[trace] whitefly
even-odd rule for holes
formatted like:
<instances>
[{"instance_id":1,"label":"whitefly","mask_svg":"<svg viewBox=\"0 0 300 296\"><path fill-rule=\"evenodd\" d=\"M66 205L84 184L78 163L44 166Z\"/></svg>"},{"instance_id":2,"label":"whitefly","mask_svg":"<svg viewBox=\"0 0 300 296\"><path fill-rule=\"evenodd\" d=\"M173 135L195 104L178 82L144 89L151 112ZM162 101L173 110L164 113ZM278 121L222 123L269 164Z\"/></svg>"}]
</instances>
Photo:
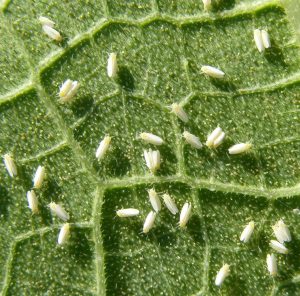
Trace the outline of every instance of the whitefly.
<instances>
[{"instance_id":1,"label":"whitefly","mask_svg":"<svg viewBox=\"0 0 300 296\"><path fill-rule=\"evenodd\" d=\"M156 213L152 211L147 215L147 216L144 223L143 228L143 233L148 233L152 228L154 224L156 216Z\"/></svg>"},{"instance_id":2,"label":"whitefly","mask_svg":"<svg viewBox=\"0 0 300 296\"><path fill-rule=\"evenodd\" d=\"M17 176L17 167L13 158L11 154L8 153L3 156L4 164L8 173L11 177L13 177Z\"/></svg>"},{"instance_id":3,"label":"whitefly","mask_svg":"<svg viewBox=\"0 0 300 296\"><path fill-rule=\"evenodd\" d=\"M56 202L51 202L49 205L51 212L58 217L64 221L70 220L69 219L69 215L65 209L59 204L54 203Z\"/></svg>"},{"instance_id":4,"label":"whitefly","mask_svg":"<svg viewBox=\"0 0 300 296\"><path fill-rule=\"evenodd\" d=\"M178 213L178 209L176 205L174 200L173 200L169 194L163 194L163 200L166 206L170 212L174 215L177 213Z\"/></svg>"},{"instance_id":5,"label":"whitefly","mask_svg":"<svg viewBox=\"0 0 300 296\"><path fill-rule=\"evenodd\" d=\"M161 210L161 202L158 195L154 189L153 188L148 191L148 193L150 202L155 212L157 212Z\"/></svg>"}]
</instances>

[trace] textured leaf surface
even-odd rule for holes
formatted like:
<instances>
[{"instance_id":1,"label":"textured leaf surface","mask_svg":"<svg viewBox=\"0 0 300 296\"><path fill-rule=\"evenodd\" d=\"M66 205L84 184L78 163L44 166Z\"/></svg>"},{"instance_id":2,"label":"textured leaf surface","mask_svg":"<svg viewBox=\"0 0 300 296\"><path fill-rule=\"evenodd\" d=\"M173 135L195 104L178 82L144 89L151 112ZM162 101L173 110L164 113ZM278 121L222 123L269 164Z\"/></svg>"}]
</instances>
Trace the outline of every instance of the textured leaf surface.
<instances>
[{"instance_id":1,"label":"textured leaf surface","mask_svg":"<svg viewBox=\"0 0 300 296\"><path fill-rule=\"evenodd\" d=\"M19 175L10 179L3 164L0 168L0 247L0 286L4 295L137 295L300 295L300 268L300 216L292 211L300 207L299 120L299 101L300 81L297 36L283 6L274 1L215 1L213 12L205 13L200 0L151 0L109 1L84 0L78 1L1 1L0 40L0 154L12 153L16 161ZM158 216L154 227L147 236L141 233L144 219L151 208L146 191L154 186L158 193L169 192L181 208L186 200L193 204L193 214L185 230L178 229L178 216L173 216L164 208ZM273 237L271 226L282 217L289 226L294 240L287 244L289 255L278 255L279 275L273 280L266 269L266 255L271 252L268 243ZM143 150L152 147L138 140L137 135L144 130L162 136L166 143L160 147L162 165L156 176L150 174L143 160ZM185 129L199 136L202 141L219 124L227 134L226 141L216 150L195 150L183 142L182 133ZM71 239L65 247L58 247L56 242L61 221L50 214L48 204L52 201L62 203L71 216ZM33 216L28 208L25 192L32 188L32 178L38 165L45 165L48 179L37 193L41 212ZM67 78L80 81L81 85L75 100L70 104L58 104L58 88ZM37 18L42 15L52 18L64 38L61 44L51 41L42 31ZM271 35L272 48L261 55L256 48L253 39L253 28L266 28ZM117 80L108 79L106 72L106 62L110 52L117 52L120 71ZM107 134L112 135L112 146L101 163L95 159L95 152L100 140ZM201 65L214 65L227 73L223 81L206 78L201 72ZM251 141L254 148L249 154L230 156L227 150L233 143ZM180 102L189 115L190 121L183 125L167 107L174 102ZM220 290L213 285L216 273L224 263L230 264L231 273ZM249 244L239 243L239 236L245 225L253 219L257 224ZM117 219L115 210L128 207L140 208L141 216L130 219ZM287 10L296 15L290 2Z\"/></svg>"}]
</instances>

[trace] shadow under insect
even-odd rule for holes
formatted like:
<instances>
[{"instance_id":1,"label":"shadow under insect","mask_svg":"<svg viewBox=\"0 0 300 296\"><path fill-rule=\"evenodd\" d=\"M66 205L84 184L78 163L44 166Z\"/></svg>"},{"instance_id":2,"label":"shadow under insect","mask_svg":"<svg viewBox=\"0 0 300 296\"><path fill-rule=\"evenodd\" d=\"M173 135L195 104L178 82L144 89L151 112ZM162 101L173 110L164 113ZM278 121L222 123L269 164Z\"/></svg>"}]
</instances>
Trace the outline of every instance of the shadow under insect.
<instances>
[{"instance_id":1,"label":"shadow under insect","mask_svg":"<svg viewBox=\"0 0 300 296\"><path fill-rule=\"evenodd\" d=\"M221 79L210 77L209 78L209 79L212 85L213 85L220 90L226 92L235 92L237 88L232 82L225 78Z\"/></svg>"},{"instance_id":2,"label":"shadow under insect","mask_svg":"<svg viewBox=\"0 0 300 296\"><path fill-rule=\"evenodd\" d=\"M217 1L213 1L211 10L213 11L211 12L220 12L226 10L232 9L235 5L236 0L215 0Z\"/></svg>"},{"instance_id":3,"label":"shadow under insect","mask_svg":"<svg viewBox=\"0 0 300 296\"><path fill-rule=\"evenodd\" d=\"M204 246L205 244L205 240L203 234L202 224L200 218L195 214L194 216L193 214L188 222L185 230L186 230L196 243L197 243Z\"/></svg>"},{"instance_id":4,"label":"shadow under insect","mask_svg":"<svg viewBox=\"0 0 300 296\"><path fill-rule=\"evenodd\" d=\"M131 166L130 159L127 157L126 152L124 149L125 146L121 147L117 146L115 146L106 153L110 154L106 156L102 159L101 160L95 159L93 163L95 168L104 178L111 177L120 177L125 175L129 172L131 171Z\"/></svg>"},{"instance_id":5,"label":"shadow under insect","mask_svg":"<svg viewBox=\"0 0 300 296\"><path fill-rule=\"evenodd\" d=\"M85 266L89 266L93 259L93 248L91 245L92 240L87 239L89 235L90 237L90 230L86 228L84 229L73 227L71 227L71 232L72 240L70 241L69 248L69 252L75 257L77 262L82 266L85 267Z\"/></svg>"},{"instance_id":6,"label":"shadow under insect","mask_svg":"<svg viewBox=\"0 0 300 296\"><path fill-rule=\"evenodd\" d=\"M77 119L81 118L87 114L92 109L94 104L93 95L89 95L91 96L81 96L75 99L73 103L71 105L70 103L70 108Z\"/></svg>"},{"instance_id":7,"label":"shadow under insect","mask_svg":"<svg viewBox=\"0 0 300 296\"><path fill-rule=\"evenodd\" d=\"M129 92L133 92L135 88L135 81L133 76L127 66L119 66L118 73L117 81L118 83L122 88L123 89Z\"/></svg>"},{"instance_id":8,"label":"shadow under insect","mask_svg":"<svg viewBox=\"0 0 300 296\"><path fill-rule=\"evenodd\" d=\"M282 49L276 45L276 43L272 40L271 39L271 44L272 44L270 48L266 48L264 52L264 56L268 62L277 66L286 67L287 67L287 63L285 61L284 55Z\"/></svg>"},{"instance_id":9,"label":"shadow under insect","mask_svg":"<svg viewBox=\"0 0 300 296\"><path fill-rule=\"evenodd\" d=\"M5 218L3 219L8 219L9 214L8 212L8 208L11 203L12 199L10 198L9 193L6 188L0 185L0 216L3 217Z\"/></svg>"}]
</instances>

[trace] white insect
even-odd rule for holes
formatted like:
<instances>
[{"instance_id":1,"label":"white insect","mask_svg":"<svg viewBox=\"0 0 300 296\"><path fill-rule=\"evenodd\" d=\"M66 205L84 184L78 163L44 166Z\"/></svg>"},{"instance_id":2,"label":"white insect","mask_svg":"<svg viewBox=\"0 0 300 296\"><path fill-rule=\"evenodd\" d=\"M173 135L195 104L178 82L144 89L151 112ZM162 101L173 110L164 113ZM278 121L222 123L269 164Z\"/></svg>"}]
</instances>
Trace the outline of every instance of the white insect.
<instances>
[{"instance_id":1,"label":"white insect","mask_svg":"<svg viewBox=\"0 0 300 296\"><path fill-rule=\"evenodd\" d=\"M217 127L212 133L208 135L206 143L206 146L210 148L217 148L223 142L225 138L225 134L220 127Z\"/></svg>"},{"instance_id":2,"label":"white insect","mask_svg":"<svg viewBox=\"0 0 300 296\"><path fill-rule=\"evenodd\" d=\"M218 271L215 281L215 285L217 286L221 286L225 279L229 276L230 272L230 265L226 264L224 265L223 265L221 269Z\"/></svg>"},{"instance_id":3,"label":"white insect","mask_svg":"<svg viewBox=\"0 0 300 296\"><path fill-rule=\"evenodd\" d=\"M145 150L144 151L144 156L146 163L147 166L153 174L154 173L160 168L161 159L160 158L160 153L158 150L154 151L152 151L152 149L147 150L149 151Z\"/></svg>"},{"instance_id":4,"label":"white insect","mask_svg":"<svg viewBox=\"0 0 300 296\"><path fill-rule=\"evenodd\" d=\"M252 144L250 143L239 143L234 145L228 149L229 154L232 154L233 155L242 153L247 152L252 148Z\"/></svg>"},{"instance_id":5,"label":"white insect","mask_svg":"<svg viewBox=\"0 0 300 296\"><path fill-rule=\"evenodd\" d=\"M99 161L100 160L103 158L107 151L110 145L111 141L111 137L109 136L105 136L103 140L100 142L99 146L96 151L96 159L97 157Z\"/></svg>"},{"instance_id":6,"label":"white insect","mask_svg":"<svg viewBox=\"0 0 300 296\"><path fill-rule=\"evenodd\" d=\"M261 33L261 30L257 29L255 29L254 32L254 40L257 48L259 52L263 52L264 51L264 47Z\"/></svg>"},{"instance_id":7,"label":"white insect","mask_svg":"<svg viewBox=\"0 0 300 296\"><path fill-rule=\"evenodd\" d=\"M27 194L28 207L30 208L33 214L37 214L39 212L38 207L38 200L36 195L34 191L35 190L30 190L32 191L28 191Z\"/></svg>"},{"instance_id":8,"label":"white insect","mask_svg":"<svg viewBox=\"0 0 300 296\"><path fill-rule=\"evenodd\" d=\"M63 103L70 102L71 100L76 94L80 85L81 84L77 81L73 81L69 79L67 79L60 88L59 92L60 102Z\"/></svg>"},{"instance_id":9,"label":"white insect","mask_svg":"<svg viewBox=\"0 0 300 296\"><path fill-rule=\"evenodd\" d=\"M161 202L158 196L158 195L154 189L150 189L148 192L149 196L149 199L152 206L155 212L159 212L161 209Z\"/></svg>"},{"instance_id":10,"label":"white insect","mask_svg":"<svg viewBox=\"0 0 300 296\"><path fill-rule=\"evenodd\" d=\"M267 268L270 274L270 275L275 276L277 275L277 261L276 257L272 252L271 256L269 253L267 256L266 263L267 261Z\"/></svg>"},{"instance_id":11,"label":"white insect","mask_svg":"<svg viewBox=\"0 0 300 296\"><path fill-rule=\"evenodd\" d=\"M38 189L42 187L43 181L45 177L45 167L39 165L36 171L33 181L33 186Z\"/></svg>"},{"instance_id":12,"label":"white insect","mask_svg":"<svg viewBox=\"0 0 300 296\"><path fill-rule=\"evenodd\" d=\"M183 132L183 137L185 138L186 142L190 144L193 148L199 149L203 146L198 137L186 131Z\"/></svg>"},{"instance_id":13,"label":"white insect","mask_svg":"<svg viewBox=\"0 0 300 296\"><path fill-rule=\"evenodd\" d=\"M291 241L291 235L289 230L287 226L284 222L283 220L279 220L272 228L277 239L280 243L289 242Z\"/></svg>"},{"instance_id":14,"label":"white insect","mask_svg":"<svg viewBox=\"0 0 300 296\"><path fill-rule=\"evenodd\" d=\"M156 216L156 213L152 211L147 215L147 216L144 223L143 228L143 233L148 233L150 231L154 224Z\"/></svg>"},{"instance_id":15,"label":"white insect","mask_svg":"<svg viewBox=\"0 0 300 296\"><path fill-rule=\"evenodd\" d=\"M57 216L64 221L70 220L69 219L69 215L61 205L54 203L56 202L51 202L49 205L51 212Z\"/></svg>"},{"instance_id":16,"label":"white insect","mask_svg":"<svg viewBox=\"0 0 300 296\"><path fill-rule=\"evenodd\" d=\"M224 132L220 132L222 133L214 140L213 144L213 148L216 148L221 145L225 138L225 134Z\"/></svg>"},{"instance_id":17,"label":"white insect","mask_svg":"<svg viewBox=\"0 0 300 296\"><path fill-rule=\"evenodd\" d=\"M69 223L65 223L61 228L58 236L58 241L57 241L59 245L65 244L68 240L70 236L70 225Z\"/></svg>"},{"instance_id":18,"label":"white insect","mask_svg":"<svg viewBox=\"0 0 300 296\"><path fill-rule=\"evenodd\" d=\"M46 25L50 27L54 27L55 24L56 23L46 17L41 16L40 15L39 20L42 25Z\"/></svg>"},{"instance_id":19,"label":"white insect","mask_svg":"<svg viewBox=\"0 0 300 296\"><path fill-rule=\"evenodd\" d=\"M14 160L11 155L12 154L6 154L2 157L4 158L4 163L7 171L11 177L13 177L17 176L17 168Z\"/></svg>"},{"instance_id":20,"label":"white insect","mask_svg":"<svg viewBox=\"0 0 300 296\"><path fill-rule=\"evenodd\" d=\"M297 215L300 215L300 209L298 208L296 208L292 210L293 213Z\"/></svg>"},{"instance_id":21,"label":"white insect","mask_svg":"<svg viewBox=\"0 0 300 296\"><path fill-rule=\"evenodd\" d=\"M258 29L255 29L254 32L254 40L257 48L259 52L263 52L266 49L271 47L271 44L269 35L267 31Z\"/></svg>"},{"instance_id":22,"label":"white insect","mask_svg":"<svg viewBox=\"0 0 300 296\"><path fill-rule=\"evenodd\" d=\"M219 78L219 79L224 77L225 73L219 69L208 65L205 65L201 67L201 71L205 74L213 78Z\"/></svg>"},{"instance_id":23,"label":"white insect","mask_svg":"<svg viewBox=\"0 0 300 296\"><path fill-rule=\"evenodd\" d=\"M59 42L62 41L62 37L60 33L55 29L51 26L47 25L43 25L42 27L44 32L52 39Z\"/></svg>"},{"instance_id":24,"label":"white insect","mask_svg":"<svg viewBox=\"0 0 300 296\"><path fill-rule=\"evenodd\" d=\"M163 194L163 200L166 206L170 212L174 215L177 213L178 213L178 209L174 201L170 196L169 194Z\"/></svg>"},{"instance_id":25,"label":"white insect","mask_svg":"<svg viewBox=\"0 0 300 296\"><path fill-rule=\"evenodd\" d=\"M204 10L206 10L206 11L210 9L211 7L211 0L202 0L204 6Z\"/></svg>"},{"instance_id":26,"label":"white insect","mask_svg":"<svg viewBox=\"0 0 300 296\"><path fill-rule=\"evenodd\" d=\"M251 221L244 229L240 237L240 241L245 242L243 243L247 243L249 240L254 230L255 225L254 222L255 221Z\"/></svg>"},{"instance_id":27,"label":"white insect","mask_svg":"<svg viewBox=\"0 0 300 296\"><path fill-rule=\"evenodd\" d=\"M270 38L268 32L264 30L261 30L262 42L265 49L270 48L271 46Z\"/></svg>"},{"instance_id":28,"label":"white insect","mask_svg":"<svg viewBox=\"0 0 300 296\"><path fill-rule=\"evenodd\" d=\"M127 217L131 217L139 215L139 213L140 213L138 209L130 208L126 208L128 209L121 209L116 211L117 216L124 218Z\"/></svg>"},{"instance_id":29,"label":"white insect","mask_svg":"<svg viewBox=\"0 0 300 296\"><path fill-rule=\"evenodd\" d=\"M279 253L283 254L287 254L288 253L288 249L282 244L279 242L275 240L271 240L269 244L271 248L272 248Z\"/></svg>"},{"instance_id":30,"label":"white insect","mask_svg":"<svg viewBox=\"0 0 300 296\"><path fill-rule=\"evenodd\" d=\"M163 140L163 139L158 136L151 133L150 133L142 132L144 133L140 133L140 138L146 142L154 145L162 145L164 141Z\"/></svg>"},{"instance_id":31,"label":"white insect","mask_svg":"<svg viewBox=\"0 0 300 296\"><path fill-rule=\"evenodd\" d=\"M107 64L107 73L110 78L115 78L117 74L118 70L117 59L117 54L115 53L110 53Z\"/></svg>"},{"instance_id":32,"label":"white insect","mask_svg":"<svg viewBox=\"0 0 300 296\"><path fill-rule=\"evenodd\" d=\"M180 119L184 122L186 123L188 120L188 116L187 114L179 104L175 103L174 102L171 106L171 112L173 113Z\"/></svg>"},{"instance_id":33,"label":"white insect","mask_svg":"<svg viewBox=\"0 0 300 296\"><path fill-rule=\"evenodd\" d=\"M181 228L185 228L186 225L191 216L192 207L191 203L187 202L186 202L182 208L182 209L180 214L179 225Z\"/></svg>"},{"instance_id":34,"label":"white insect","mask_svg":"<svg viewBox=\"0 0 300 296\"><path fill-rule=\"evenodd\" d=\"M73 81L69 79L67 79L62 85L59 90L59 96L61 97L65 97L70 90L71 90Z\"/></svg>"}]
</instances>

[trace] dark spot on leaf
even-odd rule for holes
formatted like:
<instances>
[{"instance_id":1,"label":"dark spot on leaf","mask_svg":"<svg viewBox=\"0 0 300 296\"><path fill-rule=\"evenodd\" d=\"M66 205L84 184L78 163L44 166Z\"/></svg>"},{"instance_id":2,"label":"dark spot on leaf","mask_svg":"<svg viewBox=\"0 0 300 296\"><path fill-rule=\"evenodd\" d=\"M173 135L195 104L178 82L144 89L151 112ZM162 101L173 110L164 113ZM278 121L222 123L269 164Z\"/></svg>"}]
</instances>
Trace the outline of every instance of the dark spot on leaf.
<instances>
[{"instance_id":1,"label":"dark spot on leaf","mask_svg":"<svg viewBox=\"0 0 300 296\"><path fill-rule=\"evenodd\" d=\"M118 76L117 81L124 90L131 92L133 92L135 88L135 83L134 78L130 71L129 71L128 67L124 66L120 66L118 72Z\"/></svg>"},{"instance_id":2,"label":"dark spot on leaf","mask_svg":"<svg viewBox=\"0 0 300 296\"><path fill-rule=\"evenodd\" d=\"M77 262L84 267L89 267L93 259L93 253L91 244L91 240L88 239L87 235L88 229L83 229L79 228L71 227L71 237L69 243L69 250L71 254L75 257L76 261Z\"/></svg>"},{"instance_id":3,"label":"dark spot on leaf","mask_svg":"<svg viewBox=\"0 0 300 296\"><path fill-rule=\"evenodd\" d=\"M286 64L283 52L280 47L277 46L274 40L271 40L271 47L266 49L264 52L264 56L267 60L269 62L275 65L283 67L287 67L287 64Z\"/></svg>"},{"instance_id":4,"label":"dark spot on leaf","mask_svg":"<svg viewBox=\"0 0 300 296\"><path fill-rule=\"evenodd\" d=\"M9 195L9 191L4 187L0 185L0 216L5 218L6 220L8 217L8 208L11 202L10 196Z\"/></svg>"},{"instance_id":5,"label":"dark spot on leaf","mask_svg":"<svg viewBox=\"0 0 300 296\"><path fill-rule=\"evenodd\" d=\"M212 6L211 10L214 12L216 12L226 10L232 9L235 5L235 0L215 0L217 1L212 1Z\"/></svg>"},{"instance_id":6,"label":"dark spot on leaf","mask_svg":"<svg viewBox=\"0 0 300 296\"><path fill-rule=\"evenodd\" d=\"M225 78L224 79L220 79L209 77L210 80L213 85L217 88L222 91L231 92L237 91L236 90L236 86L230 81Z\"/></svg>"},{"instance_id":7,"label":"dark spot on leaf","mask_svg":"<svg viewBox=\"0 0 300 296\"><path fill-rule=\"evenodd\" d=\"M176 244L176 234L167 227L166 226L161 224L157 224L153 230L152 229L154 237L155 235L156 242L158 245L158 247L163 248L169 247Z\"/></svg>"},{"instance_id":8,"label":"dark spot on leaf","mask_svg":"<svg viewBox=\"0 0 300 296\"><path fill-rule=\"evenodd\" d=\"M187 224L186 229L186 230L193 239L196 242L202 245L205 245L205 242L203 234L203 226L199 217L197 214L193 214Z\"/></svg>"},{"instance_id":9,"label":"dark spot on leaf","mask_svg":"<svg viewBox=\"0 0 300 296\"><path fill-rule=\"evenodd\" d=\"M82 117L86 114L90 112L91 108L92 108L94 103L93 96L91 95L87 96L85 96L75 97L74 101L70 104L70 107L73 113L77 118L81 118Z\"/></svg>"}]
</instances>

